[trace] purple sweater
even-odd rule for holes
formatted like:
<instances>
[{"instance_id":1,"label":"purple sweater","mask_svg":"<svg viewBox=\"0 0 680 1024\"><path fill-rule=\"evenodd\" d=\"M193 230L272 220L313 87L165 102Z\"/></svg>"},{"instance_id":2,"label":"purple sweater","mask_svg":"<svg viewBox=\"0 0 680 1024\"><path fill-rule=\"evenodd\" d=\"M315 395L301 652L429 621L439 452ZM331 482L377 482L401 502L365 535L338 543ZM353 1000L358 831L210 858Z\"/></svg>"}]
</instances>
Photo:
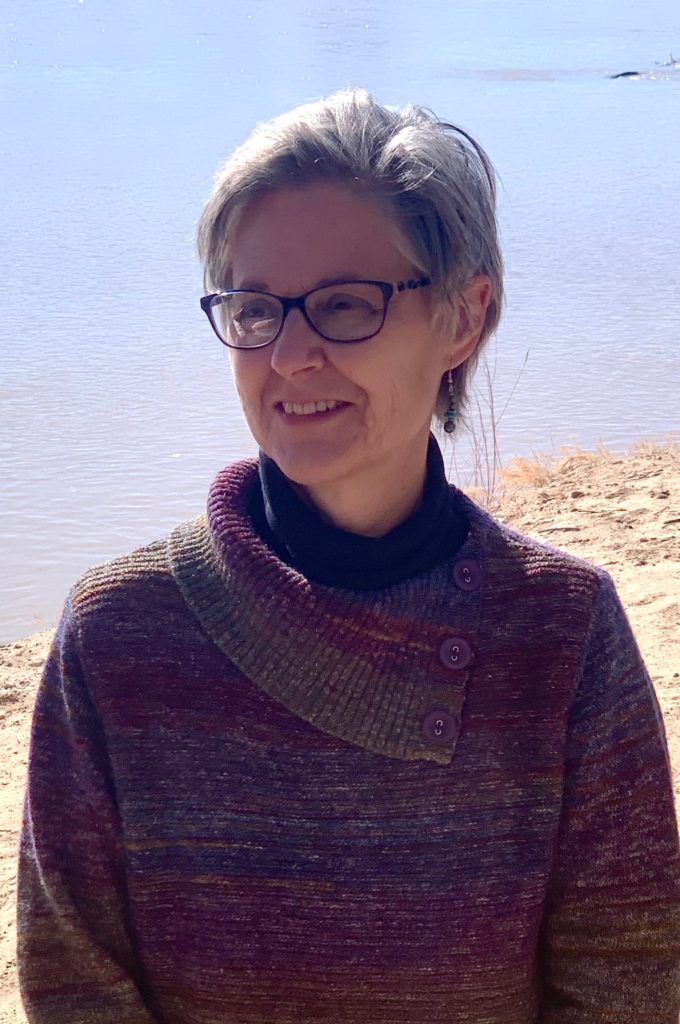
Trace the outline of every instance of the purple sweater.
<instances>
[{"instance_id":1,"label":"purple sweater","mask_svg":"<svg viewBox=\"0 0 680 1024\"><path fill-rule=\"evenodd\" d=\"M86 573L69 595L36 698L19 869L18 953L22 996L30 1024L538 1024L676 1024L680 1007L680 856L664 731L656 698L613 584L604 571L498 524L457 490L455 496L472 529L457 556L392 588L361 593L315 584L277 559L253 529L245 510L258 465L248 460L223 469L211 487L206 515L178 527L169 537Z\"/></svg>"}]
</instances>

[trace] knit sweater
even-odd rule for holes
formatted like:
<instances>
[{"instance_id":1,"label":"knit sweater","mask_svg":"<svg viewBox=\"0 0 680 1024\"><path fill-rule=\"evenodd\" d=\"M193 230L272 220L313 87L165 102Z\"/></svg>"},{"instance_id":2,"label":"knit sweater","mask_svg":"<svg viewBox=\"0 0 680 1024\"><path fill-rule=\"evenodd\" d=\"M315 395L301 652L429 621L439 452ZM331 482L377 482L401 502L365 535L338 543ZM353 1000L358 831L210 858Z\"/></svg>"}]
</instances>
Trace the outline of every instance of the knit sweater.
<instances>
[{"instance_id":1,"label":"knit sweater","mask_svg":"<svg viewBox=\"0 0 680 1024\"><path fill-rule=\"evenodd\" d=\"M529 1024L676 1024L680 1002L680 859L666 743L658 704L613 584L604 571L502 526L454 488L455 499L471 528L455 557L384 590L359 592L315 584L279 560L254 530L246 512L258 465L250 460L223 469L211 486L206 514L176 528L168 537L85 574L69 595L36 697L19 865L18 956L22 997L30 1024Z\"/></svg>"}]
</instances>

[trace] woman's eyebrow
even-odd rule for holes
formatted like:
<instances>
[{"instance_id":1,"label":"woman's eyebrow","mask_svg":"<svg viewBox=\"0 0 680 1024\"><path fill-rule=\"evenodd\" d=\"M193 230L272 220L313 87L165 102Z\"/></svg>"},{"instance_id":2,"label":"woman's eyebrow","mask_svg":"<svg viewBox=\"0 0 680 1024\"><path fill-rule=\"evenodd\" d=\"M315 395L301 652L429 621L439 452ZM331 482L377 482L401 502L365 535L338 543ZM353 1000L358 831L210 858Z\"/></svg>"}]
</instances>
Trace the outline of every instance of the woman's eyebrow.
<instances>
[{"instance_id":1,"label":"woman's eyebrow","mask_svg":"<svg viewBox=\"0 0 680 1024\"><path fill-rule=\"evenodd\" d=\"M237 290L250 290L264 292L270 291L264 282L253 280L247 280L238 285L234 283L232 287Z\"/></svg>"},{"instance_id":2,"label":"woman's eyebrow","mask_svg":"<svg viewBox=\"0 0 680 1024\"><path fill-rule=\"evenodd\" d=\"M305 290L305 292L332 285L368 279L354 271L341 271L318 280L311 288ZM234 285L235 290L250 290L274 294L267 284L260 280L247 279L238 286Z\"/></svg>"}]
</instances>

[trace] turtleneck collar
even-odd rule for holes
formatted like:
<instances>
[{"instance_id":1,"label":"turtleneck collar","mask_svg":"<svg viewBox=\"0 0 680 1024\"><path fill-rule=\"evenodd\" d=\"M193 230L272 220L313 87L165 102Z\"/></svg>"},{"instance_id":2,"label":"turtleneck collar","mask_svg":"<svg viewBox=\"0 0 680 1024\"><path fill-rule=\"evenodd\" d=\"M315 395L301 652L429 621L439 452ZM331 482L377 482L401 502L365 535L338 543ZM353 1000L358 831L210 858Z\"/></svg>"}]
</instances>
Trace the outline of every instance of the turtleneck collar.
<instances>
[{"instance_id":1,"label":"turtleneck collar","mask_svg":"<svg viewBox=\"0 0 680 1024\"><path fill-rule=\"evenodd\" d=\"M317 510L303 499L274 461L260 450L259 457L259 487L253 487L248 512L256 531L278 557L313 582L354 590L382 589L428 571L457 552L465 540L470 525L457 503L446 479L442 455L435 438L431 433L428 444L426 477L422 502L413 514L383 537L371 538L340 529L325 521Z\"/></svg>"}]
</instances>

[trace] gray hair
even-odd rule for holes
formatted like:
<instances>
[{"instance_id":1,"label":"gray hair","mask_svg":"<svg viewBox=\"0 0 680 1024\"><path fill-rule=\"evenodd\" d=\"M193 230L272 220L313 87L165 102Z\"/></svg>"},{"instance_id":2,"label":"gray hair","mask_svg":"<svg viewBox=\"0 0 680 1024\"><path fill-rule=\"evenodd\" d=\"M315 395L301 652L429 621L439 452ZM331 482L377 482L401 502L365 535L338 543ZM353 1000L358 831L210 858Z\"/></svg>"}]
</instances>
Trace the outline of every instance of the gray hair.
<instances>
[{"instance_id":1,"label":"gray hair","mask_svg":"<svg viewBox=\"0 0 680 1024\"><path fill-rule=\"evenodd\" d=\"M467 282L477 273L489 276L493 291L476 350L454 373L455 397L459 413L465 410L469 381L483 347L498 325L503 301L503 266L496 221L496 186L494 168L482 147L461 128L443 121L423 107L411 105L399 109L380 105L363 88L339 91L325 99L304 105L257 126L249 138L237 148L217 174L214 190L201 215L197 235L198 252L203 265L206 291L230 287L230 246L241 214L251 200L266 193L320 181L338 181L387 208L400 230L405 256L433 282L434 318L439 325L455 330L452 311ZM448 402L448 392L444 376L434 413L441 421Z\"/></svg>"}]
</instances>

